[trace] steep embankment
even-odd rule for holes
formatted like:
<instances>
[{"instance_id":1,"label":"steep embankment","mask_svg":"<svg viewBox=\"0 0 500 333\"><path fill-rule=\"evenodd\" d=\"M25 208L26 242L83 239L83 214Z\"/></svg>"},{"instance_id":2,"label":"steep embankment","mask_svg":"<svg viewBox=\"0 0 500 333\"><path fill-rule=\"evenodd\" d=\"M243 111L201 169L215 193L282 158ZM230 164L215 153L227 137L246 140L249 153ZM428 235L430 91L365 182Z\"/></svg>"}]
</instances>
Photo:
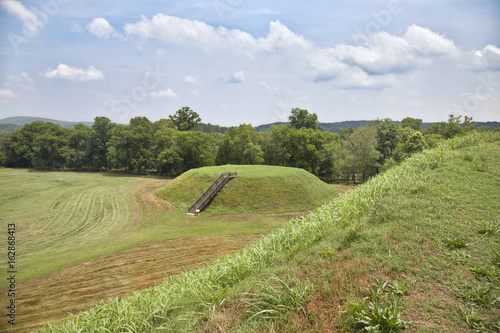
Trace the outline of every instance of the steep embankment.
<instances>
[{"instance_id":1,"label":"steep embankment","mask_svg":"<svg viewBox=\"0 0 500 333\"><path fill-rule=\"evenodd\" d=\"M315 209L323 203L336 197L336 191L330 186L324 183L311 174L301 169L271 166L225 165L226 166L205 167L188 171L157 191L156 195L170 202L180 209L186 209L195 201L220 173L227 171L237 172L238 176L224 186L204 212L205 215L215 215L239 213L250 214L294 212L300 212Z\"/></svg>"},{"instance_id":2,"label":"steep embankment","mask_svg":"<svg viewBox=\"0 0 500 333\"><path fill-rule=\"evenodd\" d=\"M73 322L51 328L51 332L122 330L151 332L158 328L168 331L228 332L301 331L321 332L348 331L369 328L396 332L406 327L411 331L466 332L473 328L485 331L499 331L500 228L498 218L500 214L500 139L483 133L454 139L410 159L308 215L293 220L283 228L235 254L222 258L205 267L168 280L163 284L127 298L93 308Z\"/></svg>"}]
</instances>

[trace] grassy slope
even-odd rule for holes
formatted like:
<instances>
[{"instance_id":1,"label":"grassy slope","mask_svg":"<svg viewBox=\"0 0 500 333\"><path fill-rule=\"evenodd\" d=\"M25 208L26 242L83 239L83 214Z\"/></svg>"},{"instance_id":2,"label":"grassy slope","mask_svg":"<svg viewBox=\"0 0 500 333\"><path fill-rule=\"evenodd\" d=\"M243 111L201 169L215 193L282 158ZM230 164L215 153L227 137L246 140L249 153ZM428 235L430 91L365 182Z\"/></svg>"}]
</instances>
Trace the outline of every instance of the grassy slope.
<instances>
[{"instance_id":1,"label":"grassy slope","mask_svg":"<svg viewBox=\"0 0 500 333\"><path fill-rule=\"evenodd\" d=\"M144 333L160 327L173 331L239 332L298 331L349 331L355 328L355 308L361 308L368 302L364 299L379 290L380 306L391 303L403 313L402 318L410 322L408 331L429 332L467 332L473 326L499 330L498 289L498 260L494 261L493 250L499 251L500 147L498 138L494 141L475 147L479 140L473 138L452 140L440 148L416 156L401 166L391 170L308 216L293 220L283 229L232 256L226 257L200 270L191 271L160 286L134 295L127 299L98 307L79 317L78 322L51 328L55 332L74 331L78 328L118 330L127 326ZM451 249L446 243L458 236L467 240L470 249ZM374 277L381 281L388 281L405 295L400 296L387 292L392 289L380 282L376 288ZM112 313L128 313L127 317L115 317ZM482 300L490 300L490 304L482 305ZM486 230L491 234L480 234Z\"/></svg>"},{"instance_id":2,"label":"grassy slope","mask_svg":"<svg viewBox=\"0 0 500 333\"><path fill-rule=\"evenodd\" d=\"M190 170L156 192L158 196L167 200L180 209L187 209L221 172L227 171L238 172L238 176L227 183L204 212L208 216L239 213L252 214L294 212L300 212L313 209L336 196L336 191L330 186L320 181L311 174L301 169L269 166L247 166L228 165L224 166L208 167Z\"/></svg>"}]
</instances>

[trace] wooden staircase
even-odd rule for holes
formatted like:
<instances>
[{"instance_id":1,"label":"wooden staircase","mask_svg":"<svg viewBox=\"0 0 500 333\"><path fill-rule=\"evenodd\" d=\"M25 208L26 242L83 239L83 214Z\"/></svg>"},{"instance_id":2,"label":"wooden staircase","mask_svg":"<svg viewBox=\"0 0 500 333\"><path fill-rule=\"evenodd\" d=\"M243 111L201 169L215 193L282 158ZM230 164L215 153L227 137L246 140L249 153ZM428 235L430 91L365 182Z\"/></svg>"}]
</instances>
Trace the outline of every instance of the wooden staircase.
<instances>
[{"instance_id":1,"label":"wooden staircase","mask_svg":"<svg viewBox=\"0 0 500 333\"><path fill-rule=\"evenodd\" d=\"M224 172L219 175L215 180L194 203L190 206L188 210L188 214L196 214L202 211L210 202L220 190L228 181L237 176L237 172L233 173L229 172Z\"/></svg>"}]
</instances>

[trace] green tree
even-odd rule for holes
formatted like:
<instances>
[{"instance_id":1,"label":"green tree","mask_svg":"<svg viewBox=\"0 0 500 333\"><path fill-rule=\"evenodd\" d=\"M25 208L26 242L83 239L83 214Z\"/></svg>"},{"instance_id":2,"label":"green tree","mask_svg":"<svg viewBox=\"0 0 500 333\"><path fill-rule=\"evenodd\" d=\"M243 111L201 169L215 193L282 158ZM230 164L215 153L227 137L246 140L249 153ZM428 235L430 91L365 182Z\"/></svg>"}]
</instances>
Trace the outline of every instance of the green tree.
<instances>
[{"instance_id":1,"label":"green tree","mask_svg":"<svg viewBox=\"0 0 500 333\"><path fill-rule=\"evenodd\" d=\"M413 131L411 135L409 135L405 142L401 142L397 147L395 154L395 160L400 161L409 157L413 154L419 152L423 151L424 149L428 149L429 147L423 134L419 131Z\"/></svg>"},{"instance_id":2,"label":"green tree","mask_svg":"<svg viewBox=\"0 0 500 333\"><path fill-rule=\"evenodd\" d=\"M6 132L0 132L0 166L10 166L14 162L11 158L13 149L12 148L12 143L11 134Z\"/></svg>"},{"instance_id":3,"label":"green tree","mask_svg":"<svg viewBox=\"0 0 500 333\"><path fill-rule=\"evenodd\" d=\"M404 127L408 127L416 131L421 131L422 129L422 119L413 118L409 117L405 117L401 122L401 126Z\"/></svg>"},{"instance_id":4,"label":"green tree","mask_svg":"<svg viewBox=\"0 0 500 333\"><path fill-rule=\"evenodd\" d=\"M224 135L220 144L217 156L217 164L245 164L249 165L256 164L264 164L264 153L261 147L261 136L251 125L243 124L236 127L230 127Z\"/></svg>"},{"instance_id":5,"label":"green tree","mask_svg":"<svg viewBox=\"0 0 500 333\"><path fill-rule=\"evenodd\" d=\"M288 163L289 166L298 167L317 175L319 172L319 166L322 154L321 153L323 142L324 142L322 132L319 130L304 128L292 129L287 136L287 143L290 148L290 157Z\"/></svg>"},{"instance_id":6,"label":"green tree","mask_svg":"<svg viewBox=\"0 0 500 333\"><path fill-rule=\"evenodd\" d=\"M277 165L286 166L289 160L291 155L290 146L288 139L289 134L293 129L283 123L278 125L272 125L264 137L265 139L263 143L264 159L266 164L271 165Z\"/></svg>"},{"instance_id":7,"label":"green tree","mask_svg":"<svg viewBox=\"0 0 500 333\"><path fill-rule=\"evenodd\" d=\"M428 128L424 131L424 135L433 134L440 134L443 138L448 139L453 137L459 135L472 131L476 125L472 117L465 116L462 124L462 115L456 116L450 114L447 122L434 123Z\"/></svg>"},{"instance_id":8,"label":"green tree","mask_svg":"<svg viewBox=\"0 0 500 333\"><path fill-rule=\"evenodd\" d=\"M107 156L108 150L108 144L111 139L112 134L114 129L117 125L111 122L110 118L104 117L96 117L92 126L92 133L90 146L92 151L90 165L90 169L96 171L101 171L108 168L108 160Z\"/></svg>"},{"instance_id":9,"label":"green tree","mask_svg":"<svg viewBox=\"0 0 500 333\"><path fill-rule=\"evenodd\" d=\"M169 119L161 119L153 124L153 129L154 133L153 137L154 147L154 155L156 158L155 162L158 173L169 176L182 170L182 152L177 145L177 136L178 130L174 123Z\"/></svg>"},{"instance_id":10,"label":"green tree","mask_svg":"<svg viewBox=\"0 0 500 333\"><path fill-rule=\"evenodd\" d=\"M315 113L309 114L308 110L298 108L294 108L291 110L291 114L288 118L291 124L291 127L297 129L303 128L312 129L317 129L321 130L322 129L319 125L317 116Z\"/></svg>"},{"instance_id":11,"label":"green tree","mask_svg":"<svg viewBox=\"0 0 500 333\"><path fill-rule=\"evenodd\" d=\"M68 146L68 131L59 125L49 122L35 121L25 125L12 134L12 148L17 156L17 166L25 166L43 169L59 168L63 168L66 164L69 155Z\"/></svg>"},{"instance_id":12,"label":"green tree","mask_svg":"<svg viewBox=\"0 0 500 333\"><path fill-rule=\"evenodd\" d=\"M376 130L374 127L368 126L357 128L353 134L350 137L354 154L354 162L356 170L362 174L362 181L364 182L367 175L373 175L380 166L378 163L381 153L376 148L377 143Z\"/></svg>"},{"instance_id":13,"label":"green tree","mask_svg":"<svg viewBox=\"0 0 500 333\"><path fill-rule=\"evenodd\" d=\"M182 158L182 171L186 171L193 168L197 168L205 166L210 166L215 165L215 157L214 150L217 139L216 135L212 134L207 134L197 131L189 131L185 132L178 132L177 137L176 135L177 146L182 154L180 155Z\"/></svg>"},{"instance_id":14,"label":"green tree","mask_svg":"<svg viewBox=\"0 0 500 333\"><path fill-rule=\"evenodd\" d=\"M197 124L201 123L201 119L199 115L188 107L186 106L178 110L175 115L170 115L169 117L175 125L181 131L188 131L192 129Z\"/></svg>"},{"instance_id":15,"label":"green tree","mask_svg":"<svg viewBox=\"0 0 500 333\"><path fill-rule=\"evenodd\" d=\"M392 156L397 146L401 139L400 126L392 122L392 120L388 118L381 120L378 119L371 122L369 126L373 126L376 128L377 138L377 143L376 148L381 154L379 160L379 164L383 165L384 161Z\"/></svg>"},{"instance_id":16,"label":"green tree","mask_svg":"<svg viewBox=\"0 0 500 333\"><path fill-rule=\"evenodd\" d=\"M69 134L68 145L69 151L68 162L68 166L78 170L87 169L91 166L92 149L91 145L92 137L94 133L92 128L82 124L76 124L73 129L69 129Z\"/></svg>"},{"instance_id":17,"label":"green tree","mask_svg":"<svg viewBox=\"0 0 500 333\"><path fill-rule=\"evenodd\" d=\"M319 176L324 179L328 179L336 177L338 178L339 173L340 173L337 160L335 156L336 152L342 148L340 136L339 134L330 132L323 132L323 140L324 140L321 152L321 158L319 168Z\"/></svg>"},{"instance_id":18,"label":"green tree","mask_svg":"<svg viewBox=\"0 0 500 333\"><path fill-rule=\"evenodd\" d=\"M128 163L130 159L131 149L131 144L128 135L126 125L118 124L112 128L110 135L111 136L107 145L106 161L105 164L107 169L111 168L116 169L126 168L129 172L131 169Z\"/></svg>"},{"instance_id":19,"label":"green tree","mask_svg":"<svg viewBox=\"0 0 500 333\"><path fill-rule=\"evenodd\" d=\"M338 158L342 161L339 163L341 172L345 176L346 184L349 185L349 177L352 175L355 184L356 161L356 157L355 146L352 137L353 133L344 133L344 136L342 138L342 148L337 154Z\"/></svg>"},{"instance_id":20,"label":"green tree","mask_svg":"<svg viewBox=\"0 0 500 333\"><path fill-rule=\"evenodd\" d=\"M136 117L131 119L126 132L130 146L128 166L129 164L129 170L136 170L140 173L144 173L148 169L155 167L153 152L154 152L153 135L153 125L151 121L145 117Z\"/></svg>"}]
</instances>

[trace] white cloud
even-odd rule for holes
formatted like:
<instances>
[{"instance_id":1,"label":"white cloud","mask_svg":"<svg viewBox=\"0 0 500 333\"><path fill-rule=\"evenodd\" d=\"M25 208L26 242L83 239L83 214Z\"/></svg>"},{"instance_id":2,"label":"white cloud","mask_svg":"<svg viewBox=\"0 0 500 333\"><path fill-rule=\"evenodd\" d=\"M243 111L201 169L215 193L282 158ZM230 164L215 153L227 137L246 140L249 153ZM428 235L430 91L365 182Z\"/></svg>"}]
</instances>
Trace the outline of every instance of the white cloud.
<instances>
[{"instance_id":1,"label":"white cloud","mask_svg":"<svg viewBox=\"0 0 500 333\"><path fill-rule=\"evenodd\" d=\"M197 83L197 79L196 78L192 76L186 75L184 78L184 82L189 83L193 83L191 84Z\"/></svg>"},{"instance_id":2,"label":"white cloud","mask_svg":"<svg viewBox=\"0 0 500 333\"><path fill-rule=\"evenodd\" d=\"M245 81L245 73L242 69L242 71L235 72L231 74L229 79L228 81L232 83L241 83Z\"/></svg>"},{"instance_id":3,"label":"white cloud","mask_svg":"<svg viewBox=\"0 0 500 333\"><path fill-rule=\"evenodd\" d=\"M94 18L86 27L87 29L91 34L96 36L100 38L108 39L113 36L117 36L117 34L114 29L105 18Z\"/></svg>"},{"instance_id":4,"label":"white cloud","mask_svg":"<svg viewBox=\"0 0 500 333\"><path fill-rule=\"evenodd\" d=\"M337 59L343 63L353 66L358 66L366 72L377 75L412 71L430 62L432 59L441 57L456 58L459 54L459 50L452 41L428 29L412 25L407 30L402 37L395 36L383 31L375 34L366 38L365 45L361 46L341 45L327 49L327 53L331 53L331 57Z\"/></svg>"},{"instance_id":5,"label":"white cloud","mask_svg":"<svg viewBox=\"0 0 500 333\"><path fill-rule=\"evenodd\" d=\"M150 94L151 97L158 98L163 98L161 97L170 98L178 98L178 95L172 89L168 88L169 89L158 91L152 91Z\"/></svg>"},{"instance_id":6,"label":"white cloud","mask_svg":"<svg viewBox=\"0 0 500 333\"><path fill-rule=\"evenodd\" d=\"M162 14L158 14L149 19L143 16L139 22L125 24L124 31L129 36L135 35L145 39L153 38L161 40L165 42L181 45L187 45L204 49L208 51L227 49L231 49L234 51L244 51L248 49L252 49L255 43L255 39L249 34L240 30L221 27L216 28L200 21L180 18Z\"/></svg>"},{"instance_id":7,"label":"white cloud","mask_svg":"<svg viewBox=\"0 0 500 333\"><path fill-rule=\"evenodd\" d=\"M0 89L0 103L3 104L9 104L13 98L19 97L11 90L9 89Z\"/></svg>"},{"instance_id":8,"label":"white cloud","mask_svg":"<svg viewBox=\"0 0 500 333\"><path fill-rule=\"evenodd\" d=\"M9 75L7 76L5 85L7 86L14 87L18 87L24 90L33 90L35 89L34 84L34 80L25 72L22 73L17 75Z\"/></svg>"},{"instance_id":9,"label":"white cloud","mask_svg":"<svg viewBox=\"0 0 500 333\"><path fill-rule=\"evenodd\" d=\"M424 57L432 57L437 56L454 57L458 56L459 51L452 40L447 39L446 37L434 32L427 28L420 27L414 24L408 28L403 37L410 46L411 52L417 53Z\"/></svg>"},{"instance_id":10,"label":"white cloud","mask_svg":"<svg viewBox=\"0 0 500 333\"><path fill-rule=\"evenodd\" d=\"M46 14L37 15L34 10L31 10L27 8L20 2L16 0L0 0L0 7L7 13L15 17L23 23L23 34L27 37L32 37L36 35L39 31L45 24L48 19Z\"/></svg>"},{"instance_id":11,"label":"white cloud","mask_svg":"<svg viewBox=\"0 0 500 333\"><path fill-rule=\"evenodd\" d=\"M490 44L485 47L481 50L475 52L473 56L470 64L468 67L475 70L487 70L500 71L500 48Z\"/></svg>"},{"instance_id":12,"label":"white cloud","mask_svg":"<svg viewBox=\"0 0 500 333\"><path fill-rule=\"evenodd\" d=\"M449 58L456 59L461 52L451 40L426 28L415 25L409 26L401 36L395 36L383 31L364 38L365 43L359 46L342 44L331 47L321 47L292 31L279 21L269 22L269 32L265 37L255 38L251 35L238 29L227 29L223 27L214 27L200 21L175 17L162 14L158 14L149 19L142 17L141 21L124 25L127 36L135 35L145 39L158 39L164 42L201 48L209 52L227 51L237 54L246 54L252 59L260 54L265 55L272 53L285 60L290 70L298 71L300 75L308 77L315 82L336 81L337 85L352 88L359 84L359 88L380 88L394 82L394 74L409 72L427 66L437 59ZM229 82L244 82L244 73L232 73Z\"/></svg>"},{"instance_id":13,"label":"white cloud","mask_svg":"<svg viewBox=\"0 0 500 333\"><path fill-rule=\"evenodd\" d=\"M80 68L72 67L68 65L64 64L59 64L57 68L53 70L49 69L39 74L43 77L51 79L62 79L81 82L85 81L98 80L104 79L104 75L102 71L95 68L96 67L90 66L87 70Z\"/></svg>"},{"instance_id":14,"label":"white cloud","mask_svg":"<svg viewBox=\"0 0 500 333\"><path fill-rule=\"evenodd\" d=\"M0 99L11 99L16 97L15 93L12 90L8 89L0 89Z\"/></svg>"}]
</instances>

